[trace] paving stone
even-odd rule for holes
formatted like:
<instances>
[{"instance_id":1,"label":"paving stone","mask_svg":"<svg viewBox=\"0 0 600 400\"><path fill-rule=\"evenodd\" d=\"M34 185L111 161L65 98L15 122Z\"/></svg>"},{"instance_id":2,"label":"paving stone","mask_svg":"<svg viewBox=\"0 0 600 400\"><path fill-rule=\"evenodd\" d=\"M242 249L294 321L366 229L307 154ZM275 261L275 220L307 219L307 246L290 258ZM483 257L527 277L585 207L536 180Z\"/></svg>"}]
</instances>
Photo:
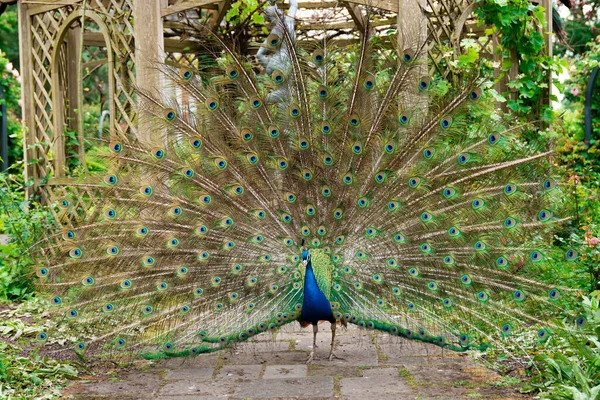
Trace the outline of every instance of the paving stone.
<instances>
[{"instance_id":1,"label":"paving stone","mask_svg":"<svg viewBox=\"0 0 600 400\"><path fill-rule=\"evenodd\" d=\"M307 365L271 365L266 367L263 377L263 379L269 379L292 378L302 378L307 376L307 372L308 368Z\"/></svg>"},{"instance_id":2,"label":"paving stone","mask_svg":"<svg viewBox=\"0 0 600 400\"><path fill-rule=\"evenodd\" d=\"M190 398L199 399L226 398L232 394L235 389L235 383L231 380L218 380L206 379L201 381L197 381L181 380L172 382L165 385L160 389L159 396L171 399L177 398L178 399L183 397L181 396L195 396Z\"/></svg>"},{"instance_id":3,"label":"paving stone","mask_svg":"<svg viewBox=\"0 0 600 400\"><path fill-rule=\"evenodd\" d=\"M336 349L347 344L363 345L367 346L372 344L372 339L370 336L360 335L358 336L336 336ZM295 350L311 350L313 345L313 336L311 335L298 336L295 340ZM326 349L329 351L331 344L331 334L323 334L319 333L317 336L317 347L320 349Z\"/></svg>"},{"instance_id":4,"label":"paving stone","mask_svg":"<svg viewBox=\"0 0 600 400\"><path fill-rule=\"evenodd\" d=\"M305 364L307 359L308 354L301 351L284 351L280 352L258 353L251 354L249 353L231 354L227 354L223 356L223 361L225 365L240 365L259 364L282 365Z\"/></svg>"},{"instance_id":5,"label":"paving stone","mask_svg":"<svg viewBox=\"0 0 600 400\"><path fill-rule=\"evenodd\" d=\"M69 389L68 394L86 395L88 398L90 395L103 396L109 396L109 398L123 397L128 397L135 396L141 398L153 396L159 391L160 384L158 374L146 373L140 373L136 374L130 374L126 376L121 380L117 381L105 381L82 383L78 383Z\"/></svg>"},{"instance_id":6,"label":"paving stone","mask_svg":"<svg viewBox=\"0 0 600 400\"><path fill-rule=\"evenodd\" d=\"M236 345L235 348L231 349L230 353L235 354L248 353L252 354L259 353L279 352L288 351L290 347L290 342L277 342L270 340L268 341L264 341L248 342L241 344Z\"/></svg>"},{"instance_id":7,"label":"paving stone","mask_svg":"<svg viewBox=\"0 0 600 400\"><path fill-rule=\"evenodd\" d=\"M212 378L214 368L205 368L183 369L178 368L176 369L168 370L168 371L165 377L166 380L203 380Z\"/></svg>"},{"instance_id":8,"label":"paving stone","mask_svg":"<svg viewBox=\"0 0 600 400\"><path fill-rule=\"evenodd\" d=\"M320 376L357 377L361 376L361 370L354 366L330 365L319 365L311 364L308 369L308 376Z\"/></svg>"},{"instance_id":9,"label":"paving stone","mask_svg":"<svg viewBox=\"0 0 600 400\"><path fill-rule=\"evenodd\" d=\"M378 366L378 360L375 346L371 344L340 344L336 347L335 354L341 359L334 359L330 362L327 358L329 354L329 346L326 349L318 348L316 353L318 358L312 363L318 365L362 366Z\"/></svg>"},{"instance_id":10,"label":"paving stone","mask_svg":"<svg viewBox=\"0 0 600 400\"><path fill-rule=\"evenodd\" d=\"M286 379L271 379L267 381L261 380L239 383L237 388L234 393L232 399L245 399L249 398L256 399L272 399L276 398L291 399L329 399L333 397L333 377L306 377L308 378Z\"/></svg>"},{"instance_id":11,"label":"paving stone","mask_svg":"<svg viewBox=\"0 0 600 400\"><path fill-rule=\"evenodd\" d=\"M241 366L223 366L216 377L216 380L254 380L258 379L263 369L262 365L245 365Z\"/></svg>"},{"instance_id":12,"label":"paving stone","mask_svg":"<svg viewBox=\"0 0 600 400\"><path fill-rule=\"evenodd\" d=\"M404 379L400 377L396 368L376 368L363 370L364 376L359 378L345 378L340 381L342 397L345 400L357 399L357 400L386 398L399 399L413 399L417 397L417 393L412 387L408 385Z\"/></svg>"},{"instance_id":13,"label":"paving stone","mask_svg":"<svg viewBox=\"0 0 600 400\"><path fill-rule=\"evenodd\" d=\"M173 369L177 369L181 368L185 369L213 367L214 368L219 363L220 354L200 354L200 355L193 357L169 358L171 359L160 360L155 363L155 368Z\"/></svg>"},{"instance_id":14,"label":"paving stone","mask_svg":"<svg viewBox=\"0 0 600 400\"><path fill-rule=\"evenodd\" d=\"M414 356L425 356L425 357L450 355L450 351L431 344L410 341L402 338L378 335L377 340L378 345L381 352L386 355L389 361L388 364L401 364L401 359L405 357Z\"/></svg>"},{"instance_id":15,"label":"paving stone","mask_svg":"<svg viewBox=\"0 0 600 400\"><path fill-rule=\"evenodd\" d=\"M445 399L448 397L463 397L467 396L467 389L463 387L456 387L444 385L429 384L429 383L425 385L418 384L417 388L419 396L424 397L441 396Z\"/></svg>"},{"instance_id":16,"label":"paving stone","mask_svg":"<svg viewBox=\"0 0 600 400\"><path fill-rule=\"evenodd\" d=\"M421 365L407 365L406 367L412 376L416 379L418 383L422 383L426 384L431 383L448 383L469 381L473 378L473 374L469 370L465 370L465 366L467 365L471 367L469 360L453 359L444 359Z\"/></svg>"}]
</instances>

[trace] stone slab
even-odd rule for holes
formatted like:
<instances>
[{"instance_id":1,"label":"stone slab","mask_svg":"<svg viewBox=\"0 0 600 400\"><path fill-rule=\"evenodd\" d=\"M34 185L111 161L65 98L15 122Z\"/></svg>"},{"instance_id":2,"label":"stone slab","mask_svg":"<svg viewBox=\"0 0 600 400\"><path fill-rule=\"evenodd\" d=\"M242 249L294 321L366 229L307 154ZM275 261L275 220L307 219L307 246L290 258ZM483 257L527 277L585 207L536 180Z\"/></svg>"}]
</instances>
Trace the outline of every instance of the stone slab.
<instances>
[{"instance_id":1,"label":"stone slab","mask_svg":"<svg viewBox=\"0 0 600 400\"><path fill-rule=\"evenodd\" d=\"M323 349L318 347L316 354L318 358L312 362L316 365L322 365L329 366L333 365L342 366L378 366L378 360L375 346L371 344L340 344L336 347L335 354L340 358L329 361L327 358L329 354L329 347Z\"/></svg>"},{"instance_id":2,"label":"stone slab","mask_svg":"<svg viewBox=\"0 0 600 400\"><path fill-rule=\"evenodd\" d=\"M190 357L172 358L158 361L154 364L156 368L171 369L178 369L182 368L187 369L199 368L216 367L219 362L221 352L216 354L201 354L194 357Z\"/></svg>"},{"instance_id":3,"label":"stone slab","mask_svg":"<svg viewBox=\"0 0 600 400\"><path fill-rule=\"evenodd\" d=\"M307 376L308 369L307 365L270 365L265 368L263 379L283 379L298 378L302 378Z\"/></svg>"},{"instance_id":4,"label":"stone slab","mask_svg":"<svg viewBox=\"0 0 600 400\"><path fill-rule=\"evenodd\" d=\"M342 378L340 383L342 396L343 400L349 400L380 399L384 398L393 399L412 399L417 398L417 392L401 377L400 377L396 368L376 368L372 369L363 370L363 377L355 378Z\"/></svg>"},{"instance_id":5,"label":"stone slab","mask_svg":"<svg viewBox=\"0 0 600 400\"><path fill-rule=\"evenodd\" d=\"M334 386L332 377L306 377L308 378L286 379L271 379L267 381L261 380L239 383L237 388L234 393L232 399L299 399L329 399L333 397L333 392Z\"/></svg>"},{"instance_id":6,"label":"stone slab","mask_svg":"<svg viewBox=\"0 0 600 400\"><path fill-rule=\"evenodd\" d=\"M308 369L308 376L321 376L344 377L357 377L361 376L361 370L354 366L330 365L317 365L311 364Z\"/></svg>"},{"instance_id":7,"label":"stone slab","mask_svg":"<svg viewBox=\"0 0 600 400\"><path fill-rule=\"evenodd\" d=\"M86 395L86 397L97 396L115 396L115 394L121 397L129 397L133 396L141 398L152 396L158 393L160 384L158 374L147 373L127 374L122 380L116 381L109 380L96 382L78 383L68 390L70 394Z\"/></svg>"},{"instance_id":8,"label":"stone slab","mask_svg":"<svg viewBox=\"0 0 600 400\"><path fill-rule=\"evenodd\" d=\"M307 353L300 351L283 351L282 352L254 353L227 354L223 356L223 363L226 365L241 365L258 364L281 365L305 364L308 356Z\"/></svg>"},{"instance_id":9,"label":"stone slab","mask_svg":"<svg viewBox=\"0 0 600 400\"><path fill-rule=\"evenodd\" d=\"M168 383L162 387L159 393L159 396L172 399L177 398L182 398L182 396L194 396L194 398L226 398L232 394L235 388L235 383L230 380L217 380L207 379L203 381L195 381L181 380Z\"/></svg>"},{"instance_id":10,"label":"stone slab","mask_svg":"<svg viewBox=\"0 0 600 400\"><path fill-rule=\"evenodd\" d=\"M240 366L223 366L216 377L216 381L223 380L255 380L259 378L262 371L263 367L262 365L244 365Z\"/></svg>"},{"instance_id":11,"label":"stone slab","mask_svg":"<svg viewBox=\"0 0 600 400\"><path fill-rule=\"evenodd\" d=\"M215 368L195 368L191 369L183 368L176 369L168 370L165 379L168 380L202 380L211 379Z\"/></svg>"}]
</instances>

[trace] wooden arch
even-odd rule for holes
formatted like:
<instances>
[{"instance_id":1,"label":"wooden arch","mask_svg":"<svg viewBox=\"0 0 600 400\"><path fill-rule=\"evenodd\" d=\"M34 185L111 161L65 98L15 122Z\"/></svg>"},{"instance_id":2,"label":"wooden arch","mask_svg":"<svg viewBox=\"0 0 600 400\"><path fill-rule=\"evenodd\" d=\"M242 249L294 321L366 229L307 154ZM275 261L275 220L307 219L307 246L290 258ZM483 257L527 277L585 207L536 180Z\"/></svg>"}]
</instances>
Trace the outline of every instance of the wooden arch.
<instances>
[{"instance_id":1,"label":"wooden arch","mask_svg":"<svg viewBox=\"0 0 600 400\"><path fill-rule=\"evenodd\" d=\"M59 178L65 176L65 170L66 160L64 134L64 107L65 101L60 95L61 81L59 71L59 57L61 50L61 46L71 26L76 20L84 18L93 20L98 26L107 50L109 98L109 122L111 139L115 137L115 125L114 121L115 111L114 99L115 85L113 73L114 65L114 54L111 43L109 29L101 17L96 12L80 8L71 13L64 21L57 32L56 37L52 45L51 73L52 81L53 135L55 140L53 145L54 153L55 176ZM85 165L85 152L83 140L83 129L78 129L79 152L78 156L81 165ZM77 109L83 110L82 83L81 71L78 70L78 90L80 94ZM80 118L80 125L82 125L83 118ZM78 53L80 58L83 55Z\"/></svg>"}]
</instances>

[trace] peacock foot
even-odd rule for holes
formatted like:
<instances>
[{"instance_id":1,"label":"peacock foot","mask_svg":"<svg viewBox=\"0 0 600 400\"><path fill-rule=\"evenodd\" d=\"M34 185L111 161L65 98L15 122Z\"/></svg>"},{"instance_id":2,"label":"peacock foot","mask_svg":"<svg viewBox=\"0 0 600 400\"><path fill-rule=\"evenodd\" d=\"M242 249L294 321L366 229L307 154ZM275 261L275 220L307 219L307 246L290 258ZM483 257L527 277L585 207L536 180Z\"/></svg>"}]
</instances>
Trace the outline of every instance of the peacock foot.
<instances>
[{"instance_id":1,"label":"peacock foot","mask_svg":"<svg viewBox=\"0 0 600 400\"><path fill-rule=\"evenodd\" d=\"M345 359L336 355L332 352L331 352L328 357L328 361L333 361L334 359L341 360L345 360Z\"/></svg>"},{"instance_id":2,"label":"peacock foot","mask_svg":"<svg viewBox=\"0 0 600 400\"><path fill-rule=\"evenodd\" d=\"M313 351L311 351L308 358L306 362L306 364L310 364L313 361L318 359L316 355L316 353L313 349Z\"/></svg>"}]
</instances>

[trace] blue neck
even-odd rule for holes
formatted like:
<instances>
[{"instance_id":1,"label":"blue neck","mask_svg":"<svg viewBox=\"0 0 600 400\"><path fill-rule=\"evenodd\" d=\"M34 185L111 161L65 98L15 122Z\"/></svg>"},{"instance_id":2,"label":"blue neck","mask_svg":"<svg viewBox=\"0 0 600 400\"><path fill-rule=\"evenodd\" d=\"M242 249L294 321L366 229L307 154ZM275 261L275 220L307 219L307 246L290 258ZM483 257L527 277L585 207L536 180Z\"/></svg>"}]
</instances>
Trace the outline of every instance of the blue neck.
<instances>
[{"instance_id":1,"label":"blue neck","mask_svg":"<svg viewBox=\"0 0 600 400\"><path fill-rule=\"evenodd\" d=\"M306 267L304 283L304 295L302 309L302 320L315 324L322 320L326 320L331 322L335 321L329 301L318 286L310 259Z\"/></svg>"}]
</instances>

